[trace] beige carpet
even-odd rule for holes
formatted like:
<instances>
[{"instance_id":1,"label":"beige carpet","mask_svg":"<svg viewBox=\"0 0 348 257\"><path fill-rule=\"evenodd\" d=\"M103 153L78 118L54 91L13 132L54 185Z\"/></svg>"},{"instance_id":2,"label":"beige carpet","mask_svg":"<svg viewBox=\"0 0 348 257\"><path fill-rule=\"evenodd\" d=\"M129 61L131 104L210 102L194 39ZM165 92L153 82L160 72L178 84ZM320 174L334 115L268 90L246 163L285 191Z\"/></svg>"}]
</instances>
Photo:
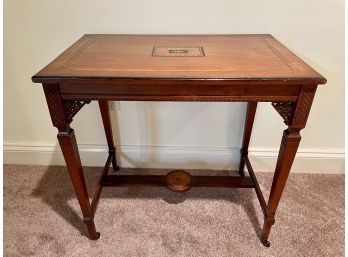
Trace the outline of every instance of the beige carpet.
<instances>
[{"instance_id":1,"label":"beige carpet","mask_svg":"<svg viewBox=\"0 0 348 257\"><path fill-rule=\"evenodd\" d=\"M104 188L95 219L97 229L101 234L99 241L90 241L85 236L85 228L81 220L81 214L66 169L62 167L22 166L4 165L4 256L142 256L160 257L171 256L283 256L344 256L344 175L323 175L291 174L270 236L271 248L265 248L258 239L263 220L262 214L253 189L193 189L183 194L175 194L165 189L115 188ZM100 168L85 168L86 179L92 193L99 176ZM257 173L262 189L267 196L272 177L272 173Z\"/></svg>"}]
</instances>

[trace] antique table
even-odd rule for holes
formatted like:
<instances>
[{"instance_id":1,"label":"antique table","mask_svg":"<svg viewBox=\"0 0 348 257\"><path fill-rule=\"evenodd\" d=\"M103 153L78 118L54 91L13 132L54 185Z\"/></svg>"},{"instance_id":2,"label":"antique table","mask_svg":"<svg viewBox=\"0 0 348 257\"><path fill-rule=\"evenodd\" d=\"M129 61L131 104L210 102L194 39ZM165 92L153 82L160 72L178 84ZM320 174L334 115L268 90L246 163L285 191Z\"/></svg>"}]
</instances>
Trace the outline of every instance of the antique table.
<instances>
[{"instance_id":1,"label":"antique table","mask_svg":"<svg viewBox=\"0 0 348 257\"><path fill-rule=\"evenodd\" d=\"M275 214L301 138L299 131L305 127L317 86L327 80L270 35L85 35L33 77L31 81L42 84L53 125L58 129L58 139L83 215L83 220L87 227L89 239L98 239L100 235L95 228L94 217L101 192L103 186L165 186L174 191L184 191L194 187L254 188L264 214L264 224L260 241L266 246L270 245L268 239L271 228L275 221ZM247 110L238 176L192 176L184 171L173 171L165 175L107 175L111 163L114 170L118 170L108 107L108 100L127 101L166 101L247 102ZM256 108L258 102L270 102L288 127L284 130L268 203L264 199L248 156L248 149ZM94 100L98 101L108 144L109 154L92 202L90 204L74 131L70 126L73 118L83 106ZM243 172L245 164L250 176L246 177Z\"/></svg>"}]
</instances>

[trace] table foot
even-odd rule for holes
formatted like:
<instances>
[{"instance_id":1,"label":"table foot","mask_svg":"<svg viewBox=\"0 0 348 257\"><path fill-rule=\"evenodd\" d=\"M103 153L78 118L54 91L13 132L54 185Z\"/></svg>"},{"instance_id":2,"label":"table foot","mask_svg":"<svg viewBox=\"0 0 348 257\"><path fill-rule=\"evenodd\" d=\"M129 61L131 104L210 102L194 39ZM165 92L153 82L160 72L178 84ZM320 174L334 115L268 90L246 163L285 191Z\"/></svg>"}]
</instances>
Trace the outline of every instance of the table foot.
<instances>
[{"instance_id":1,"label":"table foot","mask_svg":"<svg viewBox=\"0 0 348 257\"><path fill-rule=\"evenodd\" d=\"M241 177L244 177L245 175L245 174L244 170L239 170L239 172L238 172Z\"/></svg>"},{"instance_id":2,"label":"table foot","mask_svg":"<svg viewBox=\"0 0 348 257\"><path fill-rule=\"evenodd\" d=\"M266 247L270 247L270 243L267 239L263 239L261 236L261 243Z\"/></svg>"},{"instance_id":3,"label":"table foot","mask_svg":"<svg viewBox=\"0 0 348 257\"><path fill-rule=\"evenodd\" d=\"M98 240L100 237L100 233L98 232L96 232L95 237L92 237L88 236L88 239L93 240Z\"/></svg>"}]
</instances>

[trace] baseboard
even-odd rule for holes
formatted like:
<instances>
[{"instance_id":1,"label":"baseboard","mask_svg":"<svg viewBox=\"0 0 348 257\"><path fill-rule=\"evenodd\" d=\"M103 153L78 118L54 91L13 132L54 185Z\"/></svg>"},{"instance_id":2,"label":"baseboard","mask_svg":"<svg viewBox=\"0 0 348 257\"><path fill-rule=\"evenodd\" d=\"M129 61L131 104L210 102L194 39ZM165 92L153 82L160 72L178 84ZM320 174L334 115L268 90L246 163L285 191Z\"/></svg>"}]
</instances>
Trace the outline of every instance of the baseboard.
<instances>
[{"instance_id":1,"label":"baseboard","mask_svg":"<svg viewBox=\"0 0 348 257\"><path fill-rule=\"evenodd\" d=\"M123 146L118 149L118 158L122 167L164 168L209 169L237 169L240 156L239 148L211 147L192 147L170 146ZM58 145L47 144L43 143L4 143L4 164L11 164L40 165L65 165L64 160ZM344 151L340 149L300 149L297 154L294 164L291 172L306 173L344 174ZM255 148L249 150L249 155L255 171L273 171L278 153L278 149L274 148ZM99 145L79 145L80 154L83 165L88 166L104 166L107 155L107 147Z\"/></svg>"}]
</instances>

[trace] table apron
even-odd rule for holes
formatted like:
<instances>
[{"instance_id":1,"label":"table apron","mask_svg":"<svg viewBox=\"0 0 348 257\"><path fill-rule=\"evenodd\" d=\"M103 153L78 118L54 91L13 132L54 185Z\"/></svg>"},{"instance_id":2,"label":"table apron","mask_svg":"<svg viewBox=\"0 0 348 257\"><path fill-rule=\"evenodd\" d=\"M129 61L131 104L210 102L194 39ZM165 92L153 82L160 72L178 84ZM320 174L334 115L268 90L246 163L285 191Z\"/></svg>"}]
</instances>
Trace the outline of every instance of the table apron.
<instances>
[{"instance_id":1,"label":"table apron","mask_svg":"<svg viewBox=\"0 0 348 257\"><path fill-rule=\"evenodd\" d=\"M302 85L275 85L271 84L259 85L244 84L208 83L182 83L174 84L170 83L166 84L156 82L152 83L127 82L123 83L105 83L89 81L72 83L68 82L59 84L61 99L77 99L96 100L101 99L114 100L169 101L263 101L267 102L278 101L296 101L302 87Z\"/></svg>"}]
</instances>

